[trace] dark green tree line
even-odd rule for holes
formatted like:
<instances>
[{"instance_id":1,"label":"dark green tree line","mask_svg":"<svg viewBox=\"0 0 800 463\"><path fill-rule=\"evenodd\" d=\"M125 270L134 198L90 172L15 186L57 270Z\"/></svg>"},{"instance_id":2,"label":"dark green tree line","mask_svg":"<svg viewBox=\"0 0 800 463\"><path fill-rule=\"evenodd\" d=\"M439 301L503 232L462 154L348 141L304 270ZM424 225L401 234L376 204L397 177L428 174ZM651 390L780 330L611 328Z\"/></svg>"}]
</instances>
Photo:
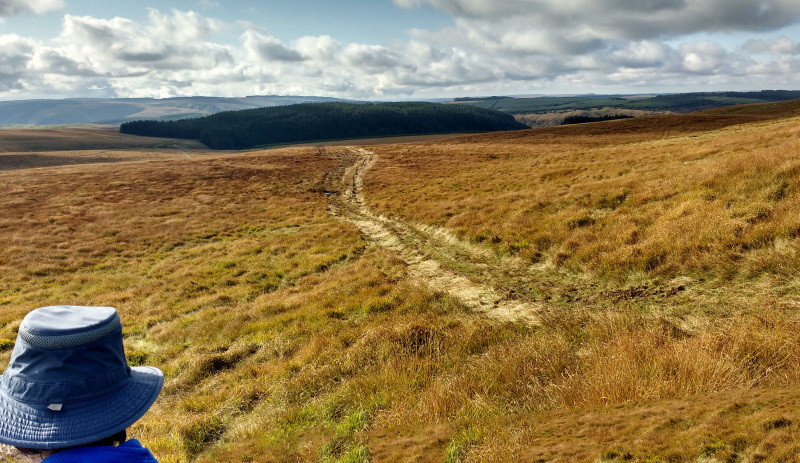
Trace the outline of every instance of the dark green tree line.
<instances>
[{"instance_id":1,"label":"dark green tree line","mask_svg":"<svg viewBox=\"0 0 800 463\"><path fill-rule=\"evenodd\" d=\"M433 103L390 103L368 104L330 103L311 103L258 109L224 112L201 118L170 121L135 121L121 124L120 133L148 136L190 139L196 139L213 149L243 149L270 145L325 140L424 134L482 132L526 129L524 125L519 123L510 115L492 110L463 105L448 105Z\"/></svg>"}]
</instances>

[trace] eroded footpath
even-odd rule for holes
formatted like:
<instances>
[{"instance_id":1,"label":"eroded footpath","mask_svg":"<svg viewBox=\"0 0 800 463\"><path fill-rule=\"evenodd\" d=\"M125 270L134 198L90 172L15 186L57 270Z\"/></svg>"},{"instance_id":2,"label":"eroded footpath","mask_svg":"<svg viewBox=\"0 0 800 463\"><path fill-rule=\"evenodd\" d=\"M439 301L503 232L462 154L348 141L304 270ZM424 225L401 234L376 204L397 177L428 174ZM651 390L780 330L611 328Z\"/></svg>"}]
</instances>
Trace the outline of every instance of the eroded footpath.
<instances>
[{"instance_id":1,"label":"eroded footpath","mask_svg":"<svg viewBox=\"0 0 800 463\"><path fill-rule=\"evenodd\" d=\"M539 324L543 306L539 303L519 297L515 291L498 283L502 276L522 271L521 266L512 260L496 256L489 250L461 240L445 230L425 225L415 224L378 214L366 207L363 192L364 175L373 167L378 158L375 153L361 148L348 147L324 153L337 159L338 165L326 175L324 182L325 193L329 199L329 211L332 215L354 223L370 241L393 251L407 264L409 274L416 282L426 285L434 290L447 293L461 301L470 309L501 321L525 322L531 324Z\"/></svg>"}]
</instances>

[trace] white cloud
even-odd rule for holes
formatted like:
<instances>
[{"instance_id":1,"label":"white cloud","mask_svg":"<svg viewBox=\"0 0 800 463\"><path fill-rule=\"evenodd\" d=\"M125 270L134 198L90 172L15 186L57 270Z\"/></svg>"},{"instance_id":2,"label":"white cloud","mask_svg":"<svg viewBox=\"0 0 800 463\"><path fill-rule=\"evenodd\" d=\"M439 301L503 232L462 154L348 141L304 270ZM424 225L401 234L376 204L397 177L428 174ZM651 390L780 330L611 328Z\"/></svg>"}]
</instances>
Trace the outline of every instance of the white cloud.
<instances>
[{"instance_id":1,"label":"white cloud","mask_svg":"<svg viewBox=\"0 0 800 463\"><path fill-rule=\"evenodd\" d=\"M325 61L334 57L342 48L342 44L328 35L315 37L313 36L306 36L298 38L292 42L292 46L298 53L311 59Z\"/></svg>"},{"instance_id":2,"label":"white cloud","mask_svg":"<svg viewBox=\"0 0 800 463\"><path fill-rule=\"evenodd\" d=\"M13 16L21 14L42 14L58 10L64 7L64 2L61 0L0 0L0 18Z\"/></svg>"},{"instance_id":3,"label":"white cloud","mask_svg":"<svg viewBox=\"0 0 800 463\"><path fill-rule=\"evenodd\" d=\"M739 31L769 31L800 22L800 2L791 0L577 0L393 0L396 5L410 9L425 4L449 13L455 19L452 26L437 30L413 30L409 32L416 41L435 45L450 58L457 56L455 49L476 58L457 69L439 66L450 76L462 75L462 83L471 85L486 76L479 64L504 70L502 78L494 80L517 82L529 88L534 85L577 85L576 92L589 86L624 85L627 78L635 86L647 81L654 90L663 83L671 86L680 82L681 77L693 76L698 85L723 82L722 76L729 76L726 84L753 84L745 78L756 62L741 51L792 55L800 51L800 46L785 38L767 43L752 41L737 52L725 49L721 44L710 40L679 43L680 37L698 33L712 34ZM781 75L791 67L774 64L766 72ZM709 76L704 81L698 76Z\"/></svg>"},{"instance_id":4,"label":"white cloud","mask_svg":"<svg viewBox=\"0 0 800 463\"><path fill-rule=\"evenodd\" d=\"M119 76L133 75L160 70L202 69L234 61L230 49L207 40L218 27L215 21L205 19L192 12L173 11L170 16L151 9L148 24L140 24L124 18L100 19L87 16L81 17L66 15L62 32L58 39L60 55L75 62L81 69L90 69L98 75Z\"/></svg>"},{"instance_id":5,"label":"white cloud","mask_svg":"<svg viewBox=\"0 0 800 463\"><path fill-rule=\"evenodd\" d=\"M343 43L330 36L304 36L285 42L250 23L226 23L189 11L150 9L146 20L65 15L58 38L44 43L15 36L0 36L0 96L20 91L67 96L110 96L133 97L193 95L309 94L356 98L391 98L399 95L423 97L447 95L574 92L628 89L653 91L719 85L759 88L766 83L796 88L800 45L787 37L749 41L734 49L711 40L680 40L682 34L701 31L766 30L797 20L800 2L776 0L642 0L635 2L622 0L394 0L397 5L410 8L426 3L451 13L453 24L437 30L411 30L409 40L386 43ZM222 36L238 36L238 42L222 43Z\"/></svg>"},{"instance_id":6,"label":"white cloud","mask_svg":"<svg viewBox=\"0 0 800 463\"><path fill-rule=\"evenodd\" d=\"M213 19L204 18L198 14L192 11L186 12L172 9L171 15L166 15L155 9L149 9L148 13L150 24L147 28L147 32L152 35L164 39L168 38L172 41L182 44L186 44L208 39L214 33L219 31L222 26L221 22Z\"/></svg>"},{"instance_id":7,"label":"white cloud","mask_svg":"<svg viewBox=\"0 0 800 463\"><path fill-rule=\"evenodd\" d=\"M673 49L667 45L661 42L650 40L630 42L621 48L616 49L611 52L608 57L610 64L623 68L641 68L656 69L663 68L675 63L679 58L678 53Z\"/></svg>"},{"instance_id":8,"label":"white cloud","mask_svg":"<svg viewBox=\"0 0 800 463\"><path fill-rule=\"evenodd\" d=\"M680 47L680 51L684 68L687 72L706 74L718 73L723 66L728 66L735 61L729 55L719 44L709 41L700 41L702 42L685 43Z\"/></svg>"}]
</instances>

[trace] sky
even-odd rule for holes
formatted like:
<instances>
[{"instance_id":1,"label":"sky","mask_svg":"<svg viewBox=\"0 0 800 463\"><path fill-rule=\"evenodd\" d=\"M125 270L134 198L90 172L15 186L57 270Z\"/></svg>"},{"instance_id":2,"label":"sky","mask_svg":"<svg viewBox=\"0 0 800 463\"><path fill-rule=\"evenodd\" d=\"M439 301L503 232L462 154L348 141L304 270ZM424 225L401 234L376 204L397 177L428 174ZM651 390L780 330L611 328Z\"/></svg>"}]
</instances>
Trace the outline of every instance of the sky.
<instances>
[{"instance_id":1,"label":"sky","mask_svg":"<svg viewBox=\"0 0 800 463\"><path fill-rule=\"evenodd\" d=\"M306 95L375 100L408 100L469 96L590 93L623 94L780 89L800 90L800 0L231 0L0 0L0 100L80 98L281 95Z\"/></svg>"}]
</instances>

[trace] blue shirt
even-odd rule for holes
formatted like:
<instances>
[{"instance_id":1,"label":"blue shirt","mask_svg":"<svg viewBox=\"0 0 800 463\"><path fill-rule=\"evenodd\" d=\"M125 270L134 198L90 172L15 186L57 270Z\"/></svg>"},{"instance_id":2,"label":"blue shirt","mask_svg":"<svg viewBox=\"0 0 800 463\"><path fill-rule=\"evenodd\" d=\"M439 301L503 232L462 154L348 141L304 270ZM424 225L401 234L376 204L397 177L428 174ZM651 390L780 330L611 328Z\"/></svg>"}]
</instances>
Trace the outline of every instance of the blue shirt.
<instances>
[{"instance_id":1,"label":"blue shirt","mask_svg":"<svg viewBox=\"0 0 800 463\"><path fill-rule=\"evenodd\" d=\"M67 450L56 453L44 460L43 463L154 463L158 463L150 451L142 446L138 440L134 439L130 439L116 447L110 446L103 446L85 447Z\"/></svg>"}]
</instances>

